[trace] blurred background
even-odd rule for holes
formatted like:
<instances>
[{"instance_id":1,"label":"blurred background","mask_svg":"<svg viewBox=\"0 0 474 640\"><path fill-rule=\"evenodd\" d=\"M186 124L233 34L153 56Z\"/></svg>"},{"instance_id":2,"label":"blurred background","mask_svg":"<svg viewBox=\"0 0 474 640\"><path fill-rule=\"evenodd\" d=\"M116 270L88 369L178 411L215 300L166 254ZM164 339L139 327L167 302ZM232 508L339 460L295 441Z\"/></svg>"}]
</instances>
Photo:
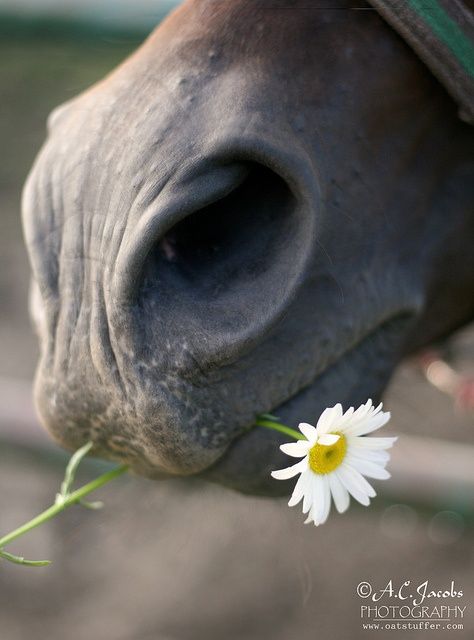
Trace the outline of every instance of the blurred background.
<instances>
[{"instance_id":1,"label":"blurred background","mask_svg":"<svg viewBox=\"0 0 474 640\"><path fill-rule=\"evenodd\" d=\"M263 640L365 638L370 632L362 630L356 584L365 580L382 589L391 578L395 583L430 580L430 588L449 588L452 579L464 593L463 604L467 605L462 631L442 632L442 638L474 638L474 462L473 413L454 400L460 374L473 376L474 330L468 326L441 348L449 366L430 358L408 362L398 369L384 401L394 418L387 432L401 435L391 466L394 478L388 483L375 483L379 493L370 509L354 506L344 516L333 515L323 527L302 526L302 513L287 508L284 500L251 498L199 481L152 482L127 476L99 492L107 506L98 513L74 506L55 520L11 545L11 550L27 557L54 559L50 568L31 569L0 562L0 640L23 640L27 638L125 640ZM0 533L5 533L50 505L59 486L68 456L50 442L36 421L31 399L31 383L38 350L27 314L28 266L22 239L19 202L23 182L45 134L45 121L50 110L103 76L131 52L176 2L169 0L43 0L0 0L0 147L3 153L0 177ZM78 477L83 482L109 467L104 463L86 460ZM402 638L431 638L434 631L403 632Z\"/></svg>"}]
</instances>

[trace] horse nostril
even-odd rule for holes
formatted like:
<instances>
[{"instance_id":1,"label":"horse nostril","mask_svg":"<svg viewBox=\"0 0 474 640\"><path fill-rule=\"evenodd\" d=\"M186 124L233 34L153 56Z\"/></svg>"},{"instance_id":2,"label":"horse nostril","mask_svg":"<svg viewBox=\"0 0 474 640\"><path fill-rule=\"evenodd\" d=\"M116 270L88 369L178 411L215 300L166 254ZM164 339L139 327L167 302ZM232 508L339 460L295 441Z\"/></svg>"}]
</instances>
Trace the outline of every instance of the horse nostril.
<instances>
[{"instance_id":1,"label":"horse nostril","mask_svg":"<svg viewBox=\"0 0 474 640\"><path fill-rule=\"evenodd\" d=\"M227 361L258 343L287 309L289 301L302 281L301 277L313 248L314 206L296 180L292 182L267 166L254 161L205 168L189 180L177 181L172 190L161 195L147 216L134 227L132 242L123 242L119 265L114 274L118 294L115 299L118 311L138 309L137 330L146 334L142 342L154 341L158 332L166 344L175 344L178 335L187 335L187 346L200 361L216 364Z\"/></svg>"},{"instance_id":2,"label":"horse nostril","mask_svg":"<svg viewBox=\"0 0 474 640\"><path fill-rule=\"evenodd\" d=\"M230 194L190 215L170 229L157 243L149 255L145 267L145 287L149 288L163 281L167 276L176 283L180 278L182 290L192 286L194 294L206 298L212 298L231 289L235 295L237 289L243 290L273 266L278 259L279 253L291 244L295 234L295 221L292 217L296 199L283 179L265 166L254 164L249 167L248 175Z\"/></svg>"}]
</instances>

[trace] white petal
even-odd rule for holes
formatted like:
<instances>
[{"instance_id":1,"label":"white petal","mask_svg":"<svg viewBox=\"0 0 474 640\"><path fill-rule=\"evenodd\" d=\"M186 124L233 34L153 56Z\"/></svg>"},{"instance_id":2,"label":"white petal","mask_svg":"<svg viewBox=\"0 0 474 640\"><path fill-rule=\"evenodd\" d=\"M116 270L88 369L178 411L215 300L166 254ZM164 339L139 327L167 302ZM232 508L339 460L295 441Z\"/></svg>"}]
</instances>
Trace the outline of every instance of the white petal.
<instances>
[{"instance_id":1,"label":"white petal","mask_svg":"<svg viewBox=\"0 0 474 640\"><path fill-rule=\"evenodd\" d=\"M378 464L349 455L348 454L345 461L353 467L363 475L371 478L380 479L387 479L391 477L391 474L382 466Z\"/></svg>"},{"instance_id":2,"label":"white petal","mask_svg":"<svg viewBox=\"0 0 474 640\"><path fill-rule=\"evenodd\" d=\"M342 406L338 403L333 407L325 409L321 415L319 419L316 427L319 434L327 433L331 430L342 417Z\"/></svg>"},{"instance_id":3,"label":"white petal","mask_svg":"<svg viewBox=\"0 0 474 640\"><path fill-rule=\"evenodd\" d=\"M280 445L280 450L286 454L292 457L301 457L306 456L311 445L307 440L298 440L300 441L288 443Z\"/></svg>"},{"instance_id":4,"label":"white petal","mask_svg":"<svg viewBox=\"0 0 474 640\"><path fill-rule=\"evenodd\" d=\"M355 411L354 416L358 418L362 418L368 415L372 409L372 400L368 399L366 403L362 405Z\"/></svg>"},{"instance_id":5,"label":"white petal","mask_svg":"<svg viewBox=\"0 0 474 640\"><path fill-rule=\"evenodd\" d=\"M336 434L331 434L327 433L329 434L324 434L322 435L318 438L317 443L323 445L328 446L334 444L339 440L340 436Z\"/></svg>"},{"instance_id":6,"label":"white petal","mask_svg":"<svg viewBox=\"0 0 474 640\"><path fill-rule=\"evenodd\" d=\"M351 475L351 481L357 488L366 493L370 497L376 497L376 492L372 486L362 475L362 474L355 469L350 465L345 462L341 465L347 473Z\"/></svg>"},{"instance_id":7,"label":"white petal","mask_svg":"<svg viewBox=\"0 0 474 640\"><path fill-rule=\"evenodd\" d=\"M314 481L315 475L311 472L307 490L306 491L303 498L303 505L302 510L304 514L308 513L313 506L314 500Z\"/></svg>"},{"instance_id":8,"label":"white petal","mask_svg":"<svg viewBox=\"0 0 474 640\"><path fill-rule=\"evenodd\" d=\"M312 509L313 513L313 520L315 524L319 524L322 514L325 510L325 489L324 476L317 474L313 474L313 505Z\"/></svg>"},{"instance_id":9,"label":"white petal","mask_svg":"<svg viewBox=\"0 0 474 640\"><path fill-rule=\"evenodd\" d=\"M374 463L382 465L386 465L390 459L390 455L387 451L380 449L372 449L350 445L349 445L347 454L363 460L367 460Z\"/></svg>"},{"instance_id":10,"label":"white petal","mask_svg":"<svg viewBox=\"0 0 474 640\"><path fill-rule=\"evenodd\" d=\"M380 412L361 420L356 423L348 424L345 430L345 434L355 436L361 436L372 432L380 428L388 422L391 416L390 412Z\"/></svg>"},{"instance_id":11,"label":"white petal","mask_svg":"<svg viewBox=\"0 0 474 640\"><path fill-rule=\"evenodd\" d=\"M271 472L271 476L276 479L281 480L285 480L291 478L304 471L308 468L308 462L306 457L294 465L280 470L276 470Z\"/></svg>"},{"instance_id":12,"label":"white petal","mask_svg":"<svg viewBox=\"0 0 474 640\"><path fill-rule=\"evenodd\" d=\"M326 408L323 412L319 418L316 426L318 433L322 434L326 432L327 426L331 424L332 420L333 408Z\"/></svg>"},{"instance_id":13,"label":"white petal","mask_svg":"<svg viewBox=\"0 0 474 640\"><path fill-rule=\"evenodd\" d=\"M323 498L322 503L318 511L317 518L313 519L316 526L320 525L325 523L329 515L331 503L331 493L330 491L328 475L323 475L319 477L321 477L323 489Z\"/></svg>"},{"instance_id":14,"label":"white petal","mask_svg":"<svg viewBox=\"0 0 474 640\"><path fill-rule=\"evenodd\" d=\"M366 420L371 411L371 400L369 399L366 404L362 405L354 412L348 411L341 421L341 430L344 434L355 425L361 422Z\"/></svg>"},{"instance_id":15,"label":"white petal","mask_svg":"<svg viewBox=\"0 0 474 640\"><path fill-rule=\"evenodd\" d=\"M347 487L347 488L349 492L355 500L364 506L369 506L370 502L370 498L365 493L358 491L355 487L351 486Z\"/></svg>"},{"instance_id":16,"label":"white petal","mask_svg":"<svg viewBox=\"0 0 474 640\"><path fill-rule=\"evenodd\" d=\"M312 507L309 512L305 521L304 520L304 524L315 523L315 509L316 508Z\"/></svg>"},{"instance_id":17,"label":"white petal","mask_svg":"<svg viewBox=\"0 0 474 640\"><path fill-rule=\"evenodd\" d=\"M294 489L291 497L288 503L288 506L292 507L298 504L308 490L311 482L312 473L308 470L300 475Z\"/></svg>"},{"instance_id":18,"label":"white petal","mask_svg":"<svg viewBox=\"0 0 474 640\"><path fill-rule=\"evenodd\" d=\"M359 447L371 449L387 449L393 446L394 442L399 438L395 437L369 437L351 436L347 436L348 442L349 445L353 445Z\"/></svg>"},{"instance_id":19,"label":"white petal","mask_svg":"<svg viewBox=\"0 0 474 640\"><path fill-rule=\"evenodd\" d=\"M309 511L306 519L303 524L307 524L313 522L314 524L315 513L316 515L317 505L313 502ZM314 482L315 478L319 477L312 474L311 481L311 488L312 496L314 496Z\"/></svg>"},{"instance_id":20,"label":"white petal","mask_svg":"<svg viewBox=\"0 0 474 640\"><path fill-rule=\"evenodd\" d=\"M316 433L316 428L312 425L308 423L299 423L298 427L301 433L306 437L308 441L313 442L316 438L317 434Z\"/></svg>"},{"instance_id":21,"label":"white petal","mask_svg":"<svg viewBox=\"0 0 474 640\"><path fill-rule=\"evenodd\" d=\"M370 505L370 497L375 497L375 492L369 483L365 481L359 472L343 463L337 470L337 475L348 491L358 502L365 506Z\"/></svg>"},{"instance_id":22,"label":"white petal","mask_svg":"<svg viewBox=\"0 0 474 640\"><path fill-rule=\"evenodd\" d=\"M347 510L350 500L349 495L347 490L338 477L336 473L328 474L328 478L331 491L337 511L340 513L342 513Z\"/></svg>"},{"instance_id":23,"label":"white petal","mask_svg":"<svg viewBox=\"0 0 474 640\"><path fill-rule=\"evenodd\" d=\"M344 415L342 423L342 431L348 435L360 435L367 432L366 430L374 430L382 425L385 416L391 415L382 411L382 403L380 403L378 407L372 407L372 400L367 400L367 402L359 407L352 415L347 416L348 412Z\"/></svg>"},{"instance_id":24,"label":"white petal","mask_svg":"<svg viewBox=\"0 0 474 640\"><path fill-rule=\"evenodd\" d=\"M338 430L342 431L344 430L344 426L347 422L351 420L354 413L354 407L350 407L343 415L341 419L338 424Z\"/></svg>"}]
</instances>

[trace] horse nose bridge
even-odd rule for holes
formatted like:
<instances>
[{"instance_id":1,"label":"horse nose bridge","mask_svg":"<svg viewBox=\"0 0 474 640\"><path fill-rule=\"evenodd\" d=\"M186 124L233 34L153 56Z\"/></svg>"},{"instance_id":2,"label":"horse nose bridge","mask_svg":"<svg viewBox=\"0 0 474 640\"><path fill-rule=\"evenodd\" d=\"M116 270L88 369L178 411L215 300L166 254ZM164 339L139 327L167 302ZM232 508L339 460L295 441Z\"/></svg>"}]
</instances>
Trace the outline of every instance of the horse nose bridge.
<instances>
[{"instance_id":1,"label":"horse nose bridge","mask_svg":"<svg viewBox=\"0 0 474 640\"><path fill-rule=\"evenodd\" d=\"M226 162L205 168L172 184L149 205L122 242L113 273L110 299L117 309L141 308L144 326L150 323L161 326L166 333L160 339L178 339L176 329L181 327L187 339L199 336L199 344L194 344L194 351L206 361L230 358L235 354L242 355L243 344L249 347L261 338L285 311L303 279L310 256L314 248L315 202L269 166L253 159Z\"/></svg>"}]
</instances>

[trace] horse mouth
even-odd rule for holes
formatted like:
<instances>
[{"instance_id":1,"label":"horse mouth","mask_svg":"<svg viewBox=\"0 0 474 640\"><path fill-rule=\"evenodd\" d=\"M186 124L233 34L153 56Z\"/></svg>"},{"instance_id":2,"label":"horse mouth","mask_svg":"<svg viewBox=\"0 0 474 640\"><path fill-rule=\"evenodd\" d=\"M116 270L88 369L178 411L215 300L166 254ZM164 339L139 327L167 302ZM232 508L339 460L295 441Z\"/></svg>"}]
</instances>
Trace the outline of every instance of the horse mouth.
<instances>
[{"instance_id":1,"label":"horse mouth","mask_svg":"<svg viewBox=\"0 0 474 640\"><path fill-rule=\"evenodd\" d=\"M270 413L278 418L283 423L295 428L301 420L315 424L324 409L340 401L345 410L351 405L356 406L371 398L374 402L380 397L400 356L400 348L408 327L413 319L412 313L401 313L381 323L364 337L345 349L327 366L316 374L311 382L271 409ZM287 462L278 445L286 440L284 435L262 428L251 428L231 442L226 451L214 465L199 475L209 480L249 494L278 495L286 492L285 483L276 483L270 479L270 471Z\"/></svg>"},{"instance_id":2,"label":"horse mouth","mask_svg":"<svg viewBox=\"0 0 474 640\"><path fill-rule=\"evenodd\" d=\"M374 329L335 355L330 364L319 370L310 382L270 409L269 413L276 416L283 423L295 428L301 420L315 424L323 409L340 402L346 410L351 405L357 406L371 397L374 402L379 398L399 358L400 348L413 317L412 313L403 313L382 322ZM213 463L201 471L188 474L251 494L278 495L286 490L285 483L275 483L270 476L271 470L284 466L287 461L278 446L285 440L285 436L269 429L254 427L249 424L242 428ZM175 475L158 467L139 450L136 456L129 457L129 462L136 473L155 479L164 479Z\"/></svg>"}]
</instances>

